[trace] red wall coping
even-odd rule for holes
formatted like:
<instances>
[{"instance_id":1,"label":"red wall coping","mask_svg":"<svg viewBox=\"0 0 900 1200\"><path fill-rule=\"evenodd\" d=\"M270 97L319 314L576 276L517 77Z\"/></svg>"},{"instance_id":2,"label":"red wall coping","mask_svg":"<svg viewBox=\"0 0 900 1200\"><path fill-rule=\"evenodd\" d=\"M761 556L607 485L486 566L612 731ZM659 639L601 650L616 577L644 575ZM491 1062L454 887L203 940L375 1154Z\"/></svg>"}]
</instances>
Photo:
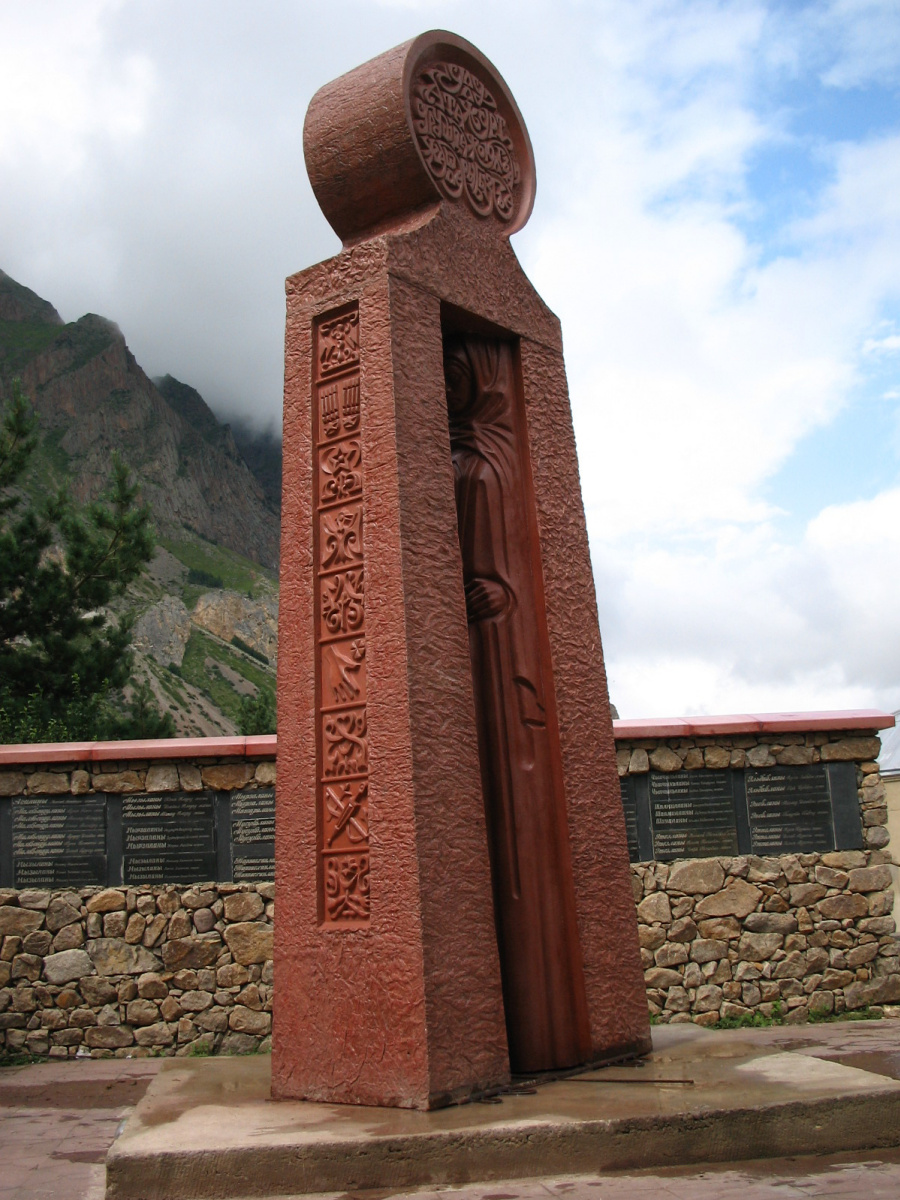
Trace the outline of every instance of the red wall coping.
<instances>
[{"instance_id":1,"label":"red wall coping","mask_svg":"<svg viewBox=\"0 0 900 1200\"><path fill-rule=\"evenodd\" d=\"M271 758L276 757L277 735L248 736L97 742L45 743L0 746L0 764L95 762L117 760L209 759L222 757ZM894 727L894 715L873 709L819 712L733 715L683 718L660 718L612 721L616 740L700 737L734 734L773 734L791 732L878 730Z\"/></svg>"},{"instance_id":2,"label":"red wall coping","mask_svg":"<svg viewBox=\"0 0 900 1200\"><path fill-rule=\"evenodd\" d=\"M616 740L627 740L647 738L677 738L739 734L771 734L795 732L878 730L892 727L896 724L893 714L875 710L837 711L757 714L748 714L704 717L619 720L612 722Z\"/></svg>"},{"instance_id":3,"label":"red wall coping","mask_svg":"<svg viewBox=\"0 0 900 1200\"><path fill-rule=\"evenodd\" d=\"M246 736L97 742L43 743L0 746L0 763L73 762L94 762L114 760L149 760L228 757L271 758L275 756L277 739L275 735Z\"/></svg>"}]
</instances>

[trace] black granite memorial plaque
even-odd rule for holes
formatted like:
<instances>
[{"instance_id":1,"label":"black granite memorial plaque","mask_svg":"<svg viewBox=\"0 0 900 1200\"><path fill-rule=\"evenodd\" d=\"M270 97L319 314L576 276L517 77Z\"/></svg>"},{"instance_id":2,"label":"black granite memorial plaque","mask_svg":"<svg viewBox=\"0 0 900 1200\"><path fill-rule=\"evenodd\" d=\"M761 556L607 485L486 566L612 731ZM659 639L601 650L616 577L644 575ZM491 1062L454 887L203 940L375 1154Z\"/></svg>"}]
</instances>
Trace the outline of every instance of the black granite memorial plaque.
<instances>
[{"instance_id":1,"label":"black granite memorial plaque","mask_svg":"<svg viewBox=\"0 0 900 1200\"><path fill-rule=\"evenodd\" d=\"M236 882L273 881L274 877L275 790L267 789L236 791L231 793L232 878Z\"/></svg>"},{"instance_id":2,"label":"black granite memorial plaque","mask_svg":"<svg viewBox=\"0 0 900 1200\"><path fill-rule=\"evenodd\" d=\"M122 803L123 856L123 878L125 884L193 883L216 880L217 876L216 835L214 796L208 792L124 796Z\"/></svg>"},{"instance_id":3,"label":"black granite memorial plaque","mask_svg":"<svg viewBox=\"0 0 900 1200\"><path fill-rule=\"evenodd\" d=\"M653 853L654 859L696 858L738 854L738 838L731 770L679 771L671 773L650 772L649 790Z\"/></svg>"},{"instance_id":4,"label":"black granite memorial plaque","mask_svg":"<svg viewBox=\"0 0 900 1200\"><path fill-rule=\"evenodd\" d=\"M620 782L621 794L625 820L626 837L630 862L640 861L640 855L638 833L637 802L635 792L634 777L621 777Z\"/></svg>"},{"instance_id":5,"label":"black granite memorial plaque","mask_svg":"<svg viewBox=\"0 0 900 1200\"><path fill-rule=\"evenodd\" d=\"M748 769L744 775L750 827L752 853L760 855L776 855L788 853L822 853L835 849L835 836L830 775L826 764L774 768Z\"/></svg>"},{"instance_id":6,"label":"black granite memorial plaque","mask_svg":"<svg viewBox=\"0 0 900 1200\"><path fill-rule=\"evenodd\" d=\"M12 798L12 848L14 885L18 888L105 885L107 881L106 801L104 796L35 796Z\"/></svg>"}]
</instances>

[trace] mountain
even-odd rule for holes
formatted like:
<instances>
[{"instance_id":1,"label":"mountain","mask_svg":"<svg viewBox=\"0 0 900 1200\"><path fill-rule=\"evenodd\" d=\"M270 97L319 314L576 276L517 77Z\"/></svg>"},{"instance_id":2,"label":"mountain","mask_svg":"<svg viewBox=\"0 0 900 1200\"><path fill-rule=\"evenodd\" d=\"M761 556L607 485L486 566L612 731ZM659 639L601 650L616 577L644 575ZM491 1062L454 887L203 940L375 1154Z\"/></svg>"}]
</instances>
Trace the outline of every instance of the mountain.
<instances>
[{"instance_id":1,"label":"mountain","mask_svg":"<svg viewBox=\"0 0 900 1200\"><path fill-rule=\"evenodd\" d=\"M271 507L280 514L281 508L282 474L282 438L270 429L260 431L239 418L232 418L230 425L235 442L241 454L259 483Z\"/></svg>"},{"instance_id":2,"label":"mountain","mask_svg":"<svg viewBox=\"0 0 900 1200\"><path fill-rule=\"evenodd\" d=\"M126 595L127 605L134 610L135 681L148 681L162 708L172 712L179 735L231 734L238 730L242 698L274 692L278 593L277 574L280 528L280 442L241 426L241 443L264 481L257 480L228 424L221 423L197 391L169 375L152 382L133 357L117 325L93 313L67 324L49 302L0 270L0 401L18 376L39 420L40 440L25 486L35 495L53 492L65 483L79 503L98 496L109 479L111 454L118 453L141 484L142 499L151 506L159 542L152 562Z\"/></svg>"},{"instance_id":3,"label":"mountain","mask_svg":"<svg viewBox=\"0 0 900 1200\"><path fill-rule=\"evenodd\" d=\"M228 428L220 425L197 393L193 393L205 413L185 402L181 391L194 392L173 380L174 404L161 393L136 362L116 324L92 313L65 325L51 304L0 272L0 387L18 374L41 424L43 459L49 459L55 472L68 478L73 494L80 502L95 497L107 481L111 451L116 450L141 482L143 497L152 509L161 537L178 540L190 533L228 548L274 570L278 565L279 519L241 455Z\"/></svg>"},{"instance_id":4,"label":"mountain","mask_svg":"<svg viewBox=\"0 0 900 1200\"><path fill-rule=\"evenodd\" d=\"M271 429L261 431L240 418L232 418L228 424L222 424L197 390L168 375L153 379L154 384L173 409L208 442L213 445L227 444L232 452L236 448L261 487L265 498L272 511L280 514L282 473L282 441Z\"/></svg>"}]
</instances>

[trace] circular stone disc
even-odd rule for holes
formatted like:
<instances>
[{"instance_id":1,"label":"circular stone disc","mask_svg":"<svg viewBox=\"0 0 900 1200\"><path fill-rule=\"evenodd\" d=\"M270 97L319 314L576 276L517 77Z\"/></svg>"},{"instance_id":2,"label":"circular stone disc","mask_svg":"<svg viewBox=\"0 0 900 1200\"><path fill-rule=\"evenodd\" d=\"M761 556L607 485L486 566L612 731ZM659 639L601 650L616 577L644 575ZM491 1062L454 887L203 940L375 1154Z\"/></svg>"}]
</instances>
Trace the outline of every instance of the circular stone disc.
<instances>
[{"instance_id":1,"label":"circular stone disc","mask_svg":"<svg viewBox=\"0 0 900 1200\"><path fill-rule=\"evenodd\" d=\"M533 206L536 174L530 140L516 103L499 73L473 45L453 34L436 29L375 58L321 88L310 103L304 129L304 150L311 184L325 216L342 239L352 242L399 224L410 215L446 200L507 237L525 224Z\"/></svg>"}]
</instances>

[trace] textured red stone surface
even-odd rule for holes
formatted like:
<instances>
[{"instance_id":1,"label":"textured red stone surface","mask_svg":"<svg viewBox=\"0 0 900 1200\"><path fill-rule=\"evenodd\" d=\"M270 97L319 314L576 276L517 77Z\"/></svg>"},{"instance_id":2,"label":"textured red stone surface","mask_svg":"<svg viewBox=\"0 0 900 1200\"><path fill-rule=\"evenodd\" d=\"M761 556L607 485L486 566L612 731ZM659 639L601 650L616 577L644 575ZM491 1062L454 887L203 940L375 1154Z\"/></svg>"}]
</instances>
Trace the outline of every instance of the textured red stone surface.
<instances>
[{"instance_id":1,"label":"textured red stone surface","mask_svg":"<svg viewBox=\"0 0 900 1200\"><path fill-rule=\"evenodd\" d=\"M270 758L277 754L277 735L255 735L244 737L157 739L103 742L34 743L0 746L0 763L103 761L137 757L154 759L234 756ZM613 721L615 737L623 740L646 737L713 735L719 733L770 733L800 731L885 729L895 727L895 717L891 713L865 709L769 714L741 714L684 718L648 718Z\"/></svg>"},{"instance_id":2,"label":"textured red stone surface","mask_svg":"<svg viewBox=\"0 0 900 1200\"><path fill-rule=\"evenodd\" d=\"M516 103L501 77L473 45L445 31L432 31L393 49L322 87L311 102L304 125L304 148L309 178L324 214L345 243L433 210L442 196L474 203L480 214L498 218L507 236L525 224L533 206L535 178L531 144ZM460 170L465 161L472 170Z\"/></svg>"},{"instance_id":3,"label":"textured red stone surface","mask_svg":"<svg viewBox=\"0 0 900 1200\"><path fill-rule=\"evenodd\" d=\"M508 340L444 330L444 360L462 570L465 587L476 718L510 1061L514 1073L570 1068L591 1058L590 1033L578 930L538 538L535 529L533 489L515 344Z\"/></svg>"},{"instance_id":4,"label":"textured red stone surface","mask_svg":"<svg viewBox=\"0 0 900 1200\"><path fill-rule=\"evenodd\" d=\"M623 740L636 738L710 736L722 734L755 734L768 733L865 730L876 730L895 727L895 715L877 710L842 710L832 711L762 714L743 714L682 718L649 718L614 721L615 736Z\"/></svg>"},{"instance_id":5,"label":"textured red stone surface","mask_svg":"<svg viewBox=\"0 0 900 1200\"><path fill-rule=\"evenodd\" d=\"M226 757L269 758L276 756L276 735L255 735L249 736L131 740L100 742L45 743L0 746L0 763L102 761L131 759L208 758Z\"/></svg>"},{"instance_id":6,"label":"textured red stone surface","mask_svg":"<svg viewBox=\"0 0 900 1200\"><path fill-rule=\"evenodd\" d=\"M276 974L273 1095L427 1108L500 1084L509 1072L476 712L444 372L445 332L500 338L516 349L522 454L527 462L535 605L540 610L548 712L554 708L563 842L568 841L582 1000L582 1059L587 1060L649 1048L648 1021L607 692L558 321L535 294L506 239L530 210L534 179L526 133L493 68L452 34L425 35L329 86L314 100L306 126L311 179L324 210L348 242L339 256L288 279L279 697ZM345 628L323 634L323 579L334 579L350 561L364 575L365 697L336 684L329 637L340 643L343 663L358 684ZM360 860L336 882L328 831L354 794L330 786L341 779L355 787L365 778L367 882L360 887ZM370 197L374 130L392 163L406 162L407 204ZM333 423L344 397L325 382L330 375L360 384L360 421L351 431ZM322 454L332 481L339 444L347 470L345 495L322 501ZM336 338L321 333L350 312L359 318ZM337 148L330 161L309 146L312 134ZM338 182L360 211L335 208ZM328 584L329 612L337 602L337 584ZM366 900L344 905L342 889Z\"/></svg>"}]
</instances>

